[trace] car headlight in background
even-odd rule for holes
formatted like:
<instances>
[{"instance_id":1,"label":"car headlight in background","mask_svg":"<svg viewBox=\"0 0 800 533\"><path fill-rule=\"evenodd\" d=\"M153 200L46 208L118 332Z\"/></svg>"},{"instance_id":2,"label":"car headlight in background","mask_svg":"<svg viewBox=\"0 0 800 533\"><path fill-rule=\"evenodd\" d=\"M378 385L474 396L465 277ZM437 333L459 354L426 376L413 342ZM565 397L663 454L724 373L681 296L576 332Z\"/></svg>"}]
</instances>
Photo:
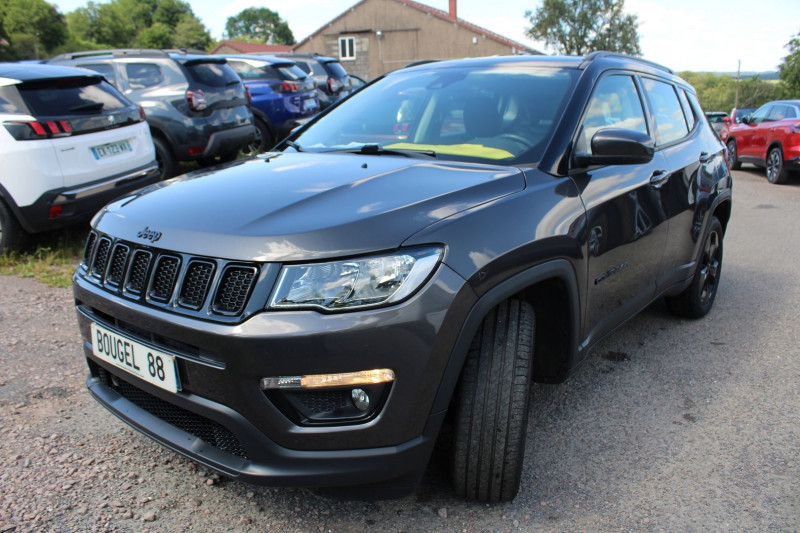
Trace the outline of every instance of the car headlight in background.
<instances>
[{"instance_id":1,"label":"car headlight in background","mask_svg":"<svg viewBox=\"0 0 800 533\"><path fill-rule=\"evenodd\" d=\"M365 257L341 261L301 265L289 265L283 267L274 293L267 307L277 309L313 307L331 311L370 307L402 301L418 289L428 278L442 258L443 249L438 246L400 251L390 254Z\"/></svg>"}]
</instances>

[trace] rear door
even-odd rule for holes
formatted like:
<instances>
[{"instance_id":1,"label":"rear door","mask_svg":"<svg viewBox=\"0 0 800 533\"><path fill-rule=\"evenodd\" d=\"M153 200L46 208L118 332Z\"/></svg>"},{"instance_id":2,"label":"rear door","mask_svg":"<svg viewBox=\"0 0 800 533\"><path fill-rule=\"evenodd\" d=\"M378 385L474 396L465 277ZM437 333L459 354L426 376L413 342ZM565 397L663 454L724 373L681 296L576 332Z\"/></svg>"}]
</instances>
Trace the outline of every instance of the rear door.
<instances>
[{"instance_id":1,"label":"rear door","mask_svg":"<svg viewBox=\"0 0 800 533\"><path fill-rule=\"evenodd\" d=\"M656 150L662 156L667 173L664 181L658 185L664 214L668 221L668 235L662 266L657 285L662 289L687 278L691 275L711 197L714 192L712 188L721 169L725 164L723 146L714 133L701 118L699 107L693 94L687 93L683 88L664 81L652 78L643 78L642 82L649 105L655 130Z\"/></svg>"}]
</instances>

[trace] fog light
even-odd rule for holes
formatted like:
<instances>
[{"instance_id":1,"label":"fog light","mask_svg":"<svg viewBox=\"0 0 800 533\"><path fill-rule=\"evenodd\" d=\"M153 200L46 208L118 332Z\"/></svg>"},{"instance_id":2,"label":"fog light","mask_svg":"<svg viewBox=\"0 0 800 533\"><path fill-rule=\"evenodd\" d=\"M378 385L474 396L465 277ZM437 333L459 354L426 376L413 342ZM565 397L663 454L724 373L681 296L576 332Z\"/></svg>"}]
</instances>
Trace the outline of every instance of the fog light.
<instances>
[{"instance_id":1,"label":"fog light","mask_svg":"<svg viewBox=\"0 0 800 533\"><path fill-rule=\"evenodd\" d=\"M363 412L367 411L369 407L370 403L370 399L368 394L364 390L356 388L351 391L351 397L356 408Z\"/></svg>"}]
</instances>

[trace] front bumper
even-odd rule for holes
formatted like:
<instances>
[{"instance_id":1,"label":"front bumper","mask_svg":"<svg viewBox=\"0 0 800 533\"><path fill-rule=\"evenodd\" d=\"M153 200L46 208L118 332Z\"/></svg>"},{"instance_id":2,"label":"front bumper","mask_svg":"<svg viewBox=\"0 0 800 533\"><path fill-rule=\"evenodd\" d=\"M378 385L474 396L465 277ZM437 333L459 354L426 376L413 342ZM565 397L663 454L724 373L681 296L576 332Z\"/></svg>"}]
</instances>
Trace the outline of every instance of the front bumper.
<instances>
[{"instance_id":1,"label":"front bumper","mask_svg":"<svg viewBox=\"0 0 800 533\"><path fill-rule=\"evenodd\" d=\"M432 280L413 298L397 306L360 312L327 315L311 311L261 312L238 324L218 324L147 307L108 293L78 274L73 283L79 322L91 375L86 383L94 398L121 419L158 442L226 475L257 484L325 487L367 485L413 488L422 476L446 411L432 412L433 403L465 317L474 302L474 293L457 274L442 264ZM305 425L286 416L257 385L262 377L355 371L374 368L392 368L396 376L383 405L374 417L362 422L337 425ZM93 321L177 355L182 390L177 393L162 390L93 356L89 326Z\"/></svg>"}]
</instances>

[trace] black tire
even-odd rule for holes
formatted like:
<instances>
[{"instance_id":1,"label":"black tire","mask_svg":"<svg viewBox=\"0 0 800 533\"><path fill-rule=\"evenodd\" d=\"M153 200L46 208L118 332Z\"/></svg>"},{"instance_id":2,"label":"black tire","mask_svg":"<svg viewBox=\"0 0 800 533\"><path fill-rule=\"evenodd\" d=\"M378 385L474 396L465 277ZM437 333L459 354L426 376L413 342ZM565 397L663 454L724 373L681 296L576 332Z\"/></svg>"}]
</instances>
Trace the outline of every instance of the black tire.
<instances>
[{"instance_id":1,"label":"black tire","mask_svg":"<svg viewBox=\"0 0 800 533\"><path fill-rule=\"evenodd\" d=\"M0 199L0 253L4 253L21 249L25 242L27 234L22 228L8 206Z\"/></svg>"},{"instance_id":2,"label":"black tire","mask_svg":"<svg viewBox=\"0 0 800 533\"><path fill-rule=\"evenodd\" d=\"M774 147L769 150L766 161L766 176L769 182L773 184L783 184L787 181L789 172L785 168L782 150L778 147Z\"/></svg>"},{"instance_id":3,"label":"black tire","mask_svg":"<svg viewBox=\"0 0 800 533\"><path fill-rule=\"evenodd\" d=\"M728 165L731 170L739 170L741 167L741 162L737 160L738 153L735 139L731 139L727 142L728 158Z\"/></svg>"},{"instance_id":4,"label":"black tire","mask_svg":"<svg viewBox=\"0 0 800 533\"><path fill-rule=\"evenodd\" d=\"M671 312L679 316L690 318L700 318L706 315L712 308L717 292L722 270L723 248L723 230L720 222L716 217L712 217L709 228L703 242L698 266L691 285L680 294L666 299Z\"/></svg>"},{"instance_id":5,"label":"black tire","mask_svg":"<svg viewBox=\"0 0 800 533\"><path fill-rule=\"evenodd\" d=\"M253 156L263 152L274 146L274 135L270 127L261 120L256 118L255 123L255 137L252 143L246 145L241 149L241 153L246 156Z\"/></svg>"},{"instance_id":6,"label":"black tire","mask_svg":"<svg viewBox=\"0 0 800 533\"><path fill-rule=\"evenodd\" d=\"M161 137L153 137L153 142L156 154L156 161L158 162L160 175L160 179L163 180L173 177L176 172L177 165L175 157L168 145Z\"/></svg>"},{"instance_id":7,"label":"black tire","mask_svg":"<svg viewBox=\"0 0 800 533\"><path fill-rule=\"evenodd\" d=\"M510 501L516 496L522 471L534 342L534 309L529 303L512 299L501 303L486 316L474 338L456 391L452 470L454 489L459 496L484 502Z\"/></svg>"}]
</instances>

